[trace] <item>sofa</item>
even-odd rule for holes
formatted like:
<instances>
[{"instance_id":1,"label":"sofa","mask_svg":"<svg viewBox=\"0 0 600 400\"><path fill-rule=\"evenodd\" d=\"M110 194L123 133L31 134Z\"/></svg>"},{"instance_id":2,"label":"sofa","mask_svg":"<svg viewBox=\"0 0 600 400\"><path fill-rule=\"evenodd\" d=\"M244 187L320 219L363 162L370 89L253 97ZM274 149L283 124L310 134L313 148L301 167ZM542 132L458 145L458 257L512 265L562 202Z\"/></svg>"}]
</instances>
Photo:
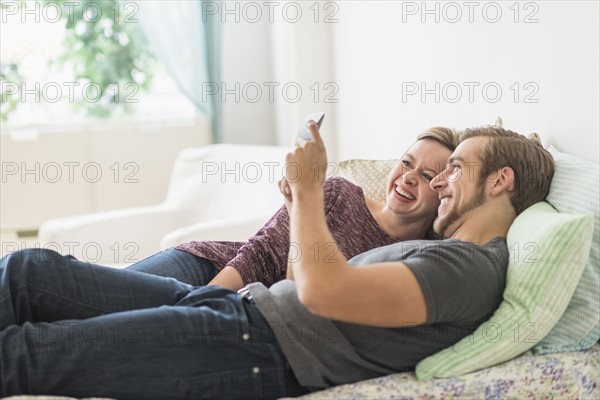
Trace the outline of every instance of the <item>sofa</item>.
<instances>
[{"instance_id":1,"label":"sofa","mask_svg":"<svg viewBox=\"0 0 600 400\"><path fill-rule=\"evenodd\" d=\"M102 265L122 267L142 259L164 249L187 241L208 239L217 240L243 241L256 232L281 205L281 198L276 183L280 177L287 148L274 146L217 144L201 147L184 149L178 154L172 170L164 200L159 204L129 208L48 220L40 226L38 234L41 246L62 249L68 248L67 243L80 244L71 247L75 252L74 257ZM87 247L98 251L86 251Z\"/></svg>"}]
</instances>

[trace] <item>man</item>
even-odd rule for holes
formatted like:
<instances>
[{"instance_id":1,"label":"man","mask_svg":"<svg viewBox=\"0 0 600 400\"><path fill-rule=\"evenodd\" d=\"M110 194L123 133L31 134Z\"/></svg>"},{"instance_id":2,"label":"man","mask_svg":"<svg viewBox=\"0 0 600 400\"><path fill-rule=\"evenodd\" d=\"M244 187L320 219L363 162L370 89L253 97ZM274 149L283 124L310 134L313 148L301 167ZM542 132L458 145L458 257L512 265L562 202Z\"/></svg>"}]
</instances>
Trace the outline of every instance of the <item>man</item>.
<instances>
[{"instance_id":1,"label":"man","mask_svg":"<svg viewBox=\"0 0 600 400\"><path fill-rule=\"evenodd\" d=\"M195 289L176 280L94 266L46 250L16 252L0 262L0 321L5 327L0 336L0 395L34 393L125 398L273 398L298 395L308 391L410 369L421 359L459 340L489 318L501 300L508 257L505 236L517 213L546 196L553 173L552 157L538 144L499 127L466 130L445 171L430 183L441 199L435 229L447 240L404 242L369 251L347 262L336 248L324 217L323 189L326 161L325 149L316 124L309 123L312 140L301 144L285 160L308 172L281 185L290 204L291 232L289 279L267 288L258 283L249 285L238 294L215 286Z\"/></svg>"}]
</instances>

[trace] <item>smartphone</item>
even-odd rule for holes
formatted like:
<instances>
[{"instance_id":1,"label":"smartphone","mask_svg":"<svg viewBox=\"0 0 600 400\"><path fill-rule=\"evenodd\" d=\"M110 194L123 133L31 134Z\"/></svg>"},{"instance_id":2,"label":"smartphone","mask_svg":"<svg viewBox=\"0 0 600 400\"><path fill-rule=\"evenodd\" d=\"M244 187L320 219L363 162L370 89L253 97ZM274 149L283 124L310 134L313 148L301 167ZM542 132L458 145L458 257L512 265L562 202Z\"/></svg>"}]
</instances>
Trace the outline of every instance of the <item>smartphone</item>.
<instances>
[{"instance_id":1,"label":"smartphone","mask_svg":"<svg viewBox=\"0 0 600 400\"><path fill-rule=\"evenodd\" d=\"M296 141L300 138L307 140L311 140L311 135L307 127L307 123L311 120L315 121L320 129L321 125L324 118L325 112L315 112L317 113L312 113L305 116L297 134Z\"/></svg>"}]
</instances>

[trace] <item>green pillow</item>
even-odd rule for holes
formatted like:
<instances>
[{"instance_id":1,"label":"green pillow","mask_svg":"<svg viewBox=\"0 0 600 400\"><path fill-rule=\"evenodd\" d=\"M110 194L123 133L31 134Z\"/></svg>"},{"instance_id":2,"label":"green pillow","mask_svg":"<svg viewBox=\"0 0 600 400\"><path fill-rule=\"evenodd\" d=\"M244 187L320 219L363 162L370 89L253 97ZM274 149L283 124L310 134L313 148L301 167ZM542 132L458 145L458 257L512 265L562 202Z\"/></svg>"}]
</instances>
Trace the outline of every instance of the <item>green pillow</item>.
<instances>
[{"instance_id":1,"label":"green pillow","mask_svg":"<svg viewBox=\"0 0 600 400\"><path fill-rule=\"evenodd\" d=\"M600 339L600 195L598 184L600 181L599 164L581 159L572 155L562 153L550 145L549 150L555 161L556 168L548 196L547 201L560 212L587 214L593 214L595 219L592 246L586 266L568 306L564 314L546 337L532 349L534 354L544 354L558 352L584 350L589 348Z\"/></svg>"},{"instance_id":2,"label":"green pillow","mask_svg":"<svg viewBox=\"0 0 600 400\"><path fill-rule=\"evenodd\" d=\"M450 347L422 360L416 367L417 378L421 380L437 377L452 377L489 367L511 359L533 347L550 331L564 312L581 276L590 250L592 231L592 216L559 213L546 202L538 202L522 212L514 221L507 235L507 242L510 254L505 290L502 303L490 319L478 327L476 331Z\"/></svg>"}]
</instances>

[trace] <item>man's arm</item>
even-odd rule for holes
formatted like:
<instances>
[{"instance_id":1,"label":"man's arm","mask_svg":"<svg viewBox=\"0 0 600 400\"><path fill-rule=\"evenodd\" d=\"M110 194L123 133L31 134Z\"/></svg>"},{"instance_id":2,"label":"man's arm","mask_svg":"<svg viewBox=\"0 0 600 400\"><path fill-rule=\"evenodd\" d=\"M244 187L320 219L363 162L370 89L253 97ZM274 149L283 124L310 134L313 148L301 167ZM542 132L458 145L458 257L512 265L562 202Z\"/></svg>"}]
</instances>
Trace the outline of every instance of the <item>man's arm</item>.
<instances>
[{"instance_id":1,"label":"man's arm","mask_svg":"<svg viewBox=\"0 0 600 400\"><path fill-rule=\"evenodd\" d=\"M297 285L299 299L313 314L332 319L375 326L394 327L423 324L426 320L426 306L424 296L415 277L407 266L401 263L385 263L359 267L351 267L337 246L327 226L324 209L323 183L327 159L324 146L316 124L310 122L309 127L313 140L301 143L286 159L287 164L301 171L301 175L288 180L292 193L290 240L297 248L299 255L289 263Z\"/></svg>"}]
</instances>

